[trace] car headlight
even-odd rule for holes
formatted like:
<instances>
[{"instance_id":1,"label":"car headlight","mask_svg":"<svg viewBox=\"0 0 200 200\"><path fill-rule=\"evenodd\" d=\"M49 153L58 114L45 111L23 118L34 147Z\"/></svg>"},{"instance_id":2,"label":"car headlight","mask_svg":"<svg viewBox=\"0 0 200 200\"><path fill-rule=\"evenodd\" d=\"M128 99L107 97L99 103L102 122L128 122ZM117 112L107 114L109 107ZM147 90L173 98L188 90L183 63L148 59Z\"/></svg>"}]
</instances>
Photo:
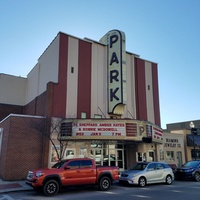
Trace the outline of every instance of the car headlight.
<instances>
[{"instance_id":1,"label":"car headlight","mask_svg":"<svg viewBox=\"0 0 200 200\"><path fill-rule=\"evenodd\" d=\"M138 175L136 174L130 174L129 177L131 178L133 178Z\"/></svg>"},{"instance_id":2,"label":"car headlight","mask_svg":"<svg viewBox=\"0 0 200 200\"><path fill-rule=\"evenodd\" d=\"M44 175L46 173L42 172L36 172L36 177L40 177Z\"/></svg>"}]
</instances>

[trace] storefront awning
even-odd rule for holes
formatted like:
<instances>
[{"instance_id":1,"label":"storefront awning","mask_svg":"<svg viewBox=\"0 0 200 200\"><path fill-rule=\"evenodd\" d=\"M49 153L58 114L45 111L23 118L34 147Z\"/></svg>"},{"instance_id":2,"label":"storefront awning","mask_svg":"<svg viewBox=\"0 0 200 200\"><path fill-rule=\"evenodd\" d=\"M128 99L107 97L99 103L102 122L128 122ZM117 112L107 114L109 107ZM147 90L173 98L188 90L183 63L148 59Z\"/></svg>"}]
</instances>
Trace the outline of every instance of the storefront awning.
<instances>
[{"instance_id":1,"label":"storefront awning","mask_svg":"<svg viewBox=\"0 0 200 200\"><path fill-rule=\"evenodd\" d=\"M195 146L200 146L200 135L196 135L188 134L187 137L187 146L194 146L195 143Z\"/></svg>"}]
</instances>

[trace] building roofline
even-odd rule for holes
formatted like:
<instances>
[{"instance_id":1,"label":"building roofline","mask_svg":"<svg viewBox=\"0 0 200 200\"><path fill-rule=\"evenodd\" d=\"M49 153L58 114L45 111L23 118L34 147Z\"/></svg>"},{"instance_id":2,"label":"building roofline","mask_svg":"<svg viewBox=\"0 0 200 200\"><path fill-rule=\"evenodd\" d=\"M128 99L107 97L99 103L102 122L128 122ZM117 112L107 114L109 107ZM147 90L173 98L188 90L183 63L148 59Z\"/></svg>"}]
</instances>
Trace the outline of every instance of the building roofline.
<instances>
[{"instance_id":1,"label":"building roofline","mask_svg":"<svg viewBox=\"0 0 200 200\"><path fill-rule=\"evenodd\" d=\"M28 78L26 77L18 76L10 74L0 73L0 77L1 75L4 76L8 76L17 78L26 79Z\"/></svg>"},{"instance_id":2,"label":"building roofline","mask_svg":"<svg viewBox=\"0 0 200 200\"><path fill-rule=\"evenodd\" d=\"M13 113L10 114L1 121L0 122L1 123L10 117L20 117L33 118L47 118L43 116L26 115L18 114L11 114Z\"/></svg>"}]
</instances>

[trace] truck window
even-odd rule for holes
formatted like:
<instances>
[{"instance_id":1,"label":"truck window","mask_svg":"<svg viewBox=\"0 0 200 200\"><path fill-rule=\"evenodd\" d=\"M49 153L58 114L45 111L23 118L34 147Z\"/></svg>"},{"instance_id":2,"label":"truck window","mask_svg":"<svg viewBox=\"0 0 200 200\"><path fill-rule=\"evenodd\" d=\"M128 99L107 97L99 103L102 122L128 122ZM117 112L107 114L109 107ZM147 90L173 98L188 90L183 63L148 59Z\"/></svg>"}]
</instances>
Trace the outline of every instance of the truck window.
<instances>
[{"instance_id":1,"label":"truck window","mask_svg":"<svg viewBox=\"0 0 200 200\"><path fill-rule=\"evenodd\" d=\"M58 168L59 169L68 161L66 160L58 162L51 167L53 168Z\"/></svg>"},{"instance_id":2,"label":"truck window","mask_svg":"<svg viewBox=\"0 0 200 200\"><path fill-rule=\"evenodd\" d=\"M92 161L90 160L82 160L81 163L81 168L91 168L92 166Z\"/></svg>"},{"instance_id":3,"label":"truck window","mask_svg":"<svg viewBox=\"0 0 200 200\"><path fill-rule=\"evenodd\" d=\"M68 166L70 166L70 169L76 169L80 167L80 161L70 161L72 162L68 163Z\"/></svg>"}]
</instances>

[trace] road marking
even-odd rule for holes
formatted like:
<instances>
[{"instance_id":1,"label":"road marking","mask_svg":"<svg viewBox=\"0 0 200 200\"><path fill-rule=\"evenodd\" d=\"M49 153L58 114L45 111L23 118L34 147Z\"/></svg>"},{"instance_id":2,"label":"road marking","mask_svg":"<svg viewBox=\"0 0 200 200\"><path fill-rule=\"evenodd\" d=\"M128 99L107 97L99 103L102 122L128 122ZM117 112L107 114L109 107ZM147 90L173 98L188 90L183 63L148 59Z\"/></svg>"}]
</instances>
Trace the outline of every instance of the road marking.
<instances>
[{"instance_id":1,"label":"road marking","mask_svg":"<svg viewBox=\"0 0 200 200\"><path fill-rule=\"evenodd\" d=\"M183 191L175 190L170 190L173 192L178 192L176 193L181 192Z\"/></svg>"},{"instance_id":2,"label":"road marking","mask_svg":"<svg viewBox=\"0 0 200 200\"><path fill-rule=\"evenodd\" d=\"M15 200L13 198L7 195L2 195L2 199L1 197L0 200Z\"/></svg>"},{"instance_id":3,"label":"road marking","mask_svg":"<svg viewBox=\"0 0 200 200\"><path fill-rule=\"evenodd\" d=\"M112 194L118 194L115 192L107 191L103 193Z\"/></svg>"},{"instance_id":4,"label":"road marking","mask_svg":"<svg viewBox=\"0 0 200 200\"><path fill-rule=\"evenodd\" d=\"M149 196L139 195L134 195L132 196L143 198L151 198Z\"/></svg>"}]
</instances>

